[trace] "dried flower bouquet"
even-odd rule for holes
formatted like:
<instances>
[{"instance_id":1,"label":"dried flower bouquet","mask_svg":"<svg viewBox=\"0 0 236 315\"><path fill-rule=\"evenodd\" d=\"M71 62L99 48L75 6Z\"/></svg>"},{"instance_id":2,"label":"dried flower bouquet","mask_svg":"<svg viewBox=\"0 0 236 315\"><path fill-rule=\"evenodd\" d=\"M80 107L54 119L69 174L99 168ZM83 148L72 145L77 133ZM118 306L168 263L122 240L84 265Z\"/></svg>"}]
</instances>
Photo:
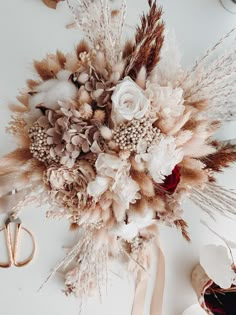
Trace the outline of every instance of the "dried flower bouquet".
<instances>
[{"instance_id":1,"label":"dried flower bouquet","mask_svg":"<svg viewBox=\"0 0 236 315\"><path fill-rule=\"evenodd\" d=\"M123 42L122 35L125 23L126 5L125 0L114 15L109 0L83 0L79 1L67 0L68 4L85 36L73 53L65 55L59 51L54 55L49 55L43 60L34 62L35 69L39 76L38 80L28 80L28 89L18 97L19 104L10 105L13 115L8 130L17 140L18 148L1 159L0 164L1 205L7 210L12 209L12 200L6 193L15 188L19 192L14 199L16 212L29 202L50 203L48 217L69 219L72 228L80 228L81 237L60 265L66 270L65 282L67 294L73 293L78 296L89 295L106 280L106 262L114 257L125 261L137 276L142 268L148 269L152 255L152 244L156 242L158 225L164 223L180 229L185 239L189 240L187 224L182 217L182 201L188 197L212 217L218 212L223 215L235 214L236 194L218 185L214 175L236 161L235 145L214 140L212 136L224 121L235 119L236 77L235 47L207 65L207 60L233 32L229 33L202 57L191 70L185 71L181 67L173 40L166 33L161 10L154 1L149 0L149 11L141 17L141 23L137 26L134 39Z\"/></svg>"}]
</instances>

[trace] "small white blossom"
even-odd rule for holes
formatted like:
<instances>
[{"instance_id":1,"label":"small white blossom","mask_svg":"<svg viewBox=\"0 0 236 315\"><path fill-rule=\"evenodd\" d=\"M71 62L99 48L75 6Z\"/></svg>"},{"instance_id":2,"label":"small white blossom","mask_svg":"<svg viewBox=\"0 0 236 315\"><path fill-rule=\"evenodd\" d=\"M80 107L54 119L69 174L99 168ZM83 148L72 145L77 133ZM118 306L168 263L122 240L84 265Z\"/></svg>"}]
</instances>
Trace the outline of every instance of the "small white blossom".
<instances>
[{"instance_id":1,"label":"small white blossom","mask_svg":"<svg viewBox=\"0 0 236 315\"><path fill-rule=\"evenodd\" d=\"M143 161L151 176L156 183L163 183L165 177L171 174L175 166L180 163L183 158L183 153L181 149L176 149L175 138L170 136L166 137L163 136L158 144L153 145L150 149L148 153L142 153L136 156L136 160L138 163Z\"/></svg>"},{"instance_id":2,"label":"small white blossom","mask_svg":"<svg viewBox=\"0 0 236 315\"><path fill-rule=\"evenodd\" d=\"M139 190L139 186L129 175L130 163L126 160L122 160L117 156L109 154L104 153L100 153L97 160L95 164L97 175L94 181L92 181L88 184L87 191L88 194L96 198L102 195L105 191L110 190L113 194L113 200L114 202L113 207L119 208L123 212L129 208L129 204L135 201L137 197L137 193Z\"/></svg>"}]
</instances>

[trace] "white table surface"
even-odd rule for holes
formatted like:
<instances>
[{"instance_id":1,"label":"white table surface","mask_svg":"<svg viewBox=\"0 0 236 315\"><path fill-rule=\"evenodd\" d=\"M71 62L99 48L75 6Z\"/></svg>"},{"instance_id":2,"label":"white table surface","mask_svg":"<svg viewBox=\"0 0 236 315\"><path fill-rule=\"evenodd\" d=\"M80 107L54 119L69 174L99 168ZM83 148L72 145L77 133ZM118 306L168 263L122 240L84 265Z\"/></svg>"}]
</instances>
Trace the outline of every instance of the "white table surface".
<instances>
[{"instance_id":1,"label":"white table surface","mask_svg":"<svg viewBox=\"0 0 236 315\"><path fill-rule=\"evenodd\" d=\"M38 0L0 0L0 136L0 155L8 152L15 146L10 136L5 134L5 128L10 116L7 106L9 102L13 101L19 90L25 86L25 80L33 76L32 65L32 60L41 58L47 53L60 49L65 52L69 52L81 38L81 32L77 29L66 30L65 25L73 21L65 4L61 3L56 11L49 9ZM79 302L74 297L66 298L61 291L63 287L63 283L59 275L54 277L39 294L37 290L59 260L63 257L64 253L62 246L66 246L73 237L72 233L68 231L68 223L45 219L45 206L40 209L26 209L21 216L25 225L34 232L37 239L38 249L37 256L33 263L26 268L0 269L0 314L7 315L79 315ZM200 224L201 211L188 201L185 205L185 217L189 224L189 228L192 240L192 244L187 244L176 230L161 226L161 238L166 258L167 269L166 276L166 284L163 315L181 315L185 308L196 302L196 298L190 283L190 274L193 267L198 261L200 247L204 244L211 242L221 242ZM230 14L222 8L218 0L162 0L166 22L169 29L175 31L177 40L183 57L183 65L189 66L211 45L236 24L236 15ZM96 298L85 301L82 311L82 315L129 315L133 296L133 284L126 276L122 279L112 274L108 294L104 296L102 305ZM146 0L127 0L129 9L127 22L130 26L134 25L142 11L147 7ZM210 222L211 226L215 228L225 236L236 241L235 222L219 218L218 223ZM228 187L235 187L236 168L234 167L219 176L220 182ZM221 139L236 138L236 123L229 123L221 129L218 135ZM2 238L0 238L0 261L3 247ZM1 216L2 223L5 216Z\"/></svg>"}]
</instances>

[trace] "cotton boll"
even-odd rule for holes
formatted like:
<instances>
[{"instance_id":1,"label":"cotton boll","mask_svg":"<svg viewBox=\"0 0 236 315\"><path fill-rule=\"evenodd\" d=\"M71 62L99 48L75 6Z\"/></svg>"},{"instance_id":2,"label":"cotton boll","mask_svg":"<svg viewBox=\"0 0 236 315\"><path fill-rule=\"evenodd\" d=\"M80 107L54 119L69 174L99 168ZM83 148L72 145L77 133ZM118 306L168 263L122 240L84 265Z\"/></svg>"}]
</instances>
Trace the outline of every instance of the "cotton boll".
<instances>
[{"instance_id":1,"label":"cotton boll","mask_svg":"<svg viewBox=\"0 0 236 315\"><path fill-rule=\"evenodd\" d=\"M148 226L153 223L153 219L154 213L153 215L153 210L147 207L146 207L142 213L138 213L135 211L129 211L129 221L134 223L137 227L139 230L144 228Z\"/></svg>"},{"instance_id":2,"label":"cotton boll","mask_svg":"<svg viewBox=\"0 0 236 315\"><path fill-rule=\"evenodd\" d=\"M69 80L70 75L72 74L71 71L66 70L62 70L58 72L56 76L58 80L65 81Z\"/></svg>"},{"instance_id":3,"label":"cotton boll","mask_svg":"<svg viewBox=\"0 0 236 315\"><path fill-rule=\"evenodd\" d=\"M54 87L58 80L56 79L51 79L49 80L48 80L44 82L37 86L34 90L34 92L45 92L49 90Z\"/></svg>"},{"instance_id":4,"label":"cotton boll","mask_svg":"<svg viewBox=\"0 0 236 315\"><path fill-rule=\"evenodd\" d=\"M76 94L77 90L73 83L65 81L58 81L54 86L54 87L49 90L45 95L44 100L44 106L48 108L54 109L58 108L58 101L67 101L76 97Z\"/></svg>"},{"instance_id":5,"label":"cotton boll","mask_svg":"<svg viewBox=\"0 0 236 315\"><path fill-rule=\"evenodd\" d=\"M126 224L122 222L118 224L113 228L112 232L119 236L128 241L130 241L135 237L138 235L139 231L145 228L153 223L153 211L150 209L146 208L144 213L142 215L135 213L137 212L129 211L129 219L130 223Z\"/></svg>"},{"instance_id":6,"label":"cotton boll","mask_svg":"<svg viewBox=\"0 0 236 315\"><path fill-rule=\"evenodd\" d=\"M36 88L36 92L29 100L29 104L31 108L31 110L35 108L36 106L41 104L42 105L47 108L56 110L55 109L59 108L58 101L67 101L75 98L77 94L77 89L72 82L68 81L67 77L69 73L67 70L66 74L64 71L59 73L60 80L56 79L52 79L45 82L40 85ZM67 78L64 81L63 78Z\"/></svg>"},{"instance_id":7,"label":"cotton boll","mask_svg":"<svg viewBox=\"0 0 236 315\"><path fill-rule=\"evenodd\" d=\"M34 111L37 105L43 104L45 95L45 93L43 92L39 93L37 93L33 95L33 96L29 98L29 105L31 109L31 111ZM36 110L39 111L40 113L40 110Z\"/></svg>"}]
</instances>

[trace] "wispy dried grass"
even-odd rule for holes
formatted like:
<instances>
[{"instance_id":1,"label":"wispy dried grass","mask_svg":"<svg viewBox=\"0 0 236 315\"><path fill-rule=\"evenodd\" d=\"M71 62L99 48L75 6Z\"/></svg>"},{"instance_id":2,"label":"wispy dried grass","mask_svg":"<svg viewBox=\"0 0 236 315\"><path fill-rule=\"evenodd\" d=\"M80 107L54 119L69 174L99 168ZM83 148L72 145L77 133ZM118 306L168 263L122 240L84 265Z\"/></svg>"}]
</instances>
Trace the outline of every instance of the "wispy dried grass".
<instances>
[{"instance_id":1,"label":"wispy dried grass","mask_svg":"<svg viewBox=\"0 0 236 315\"><path fill-rule=\"evenodd\" d=\"M185 221L181 219L182 220L178 220L174 221L175 226L179 229L180 229L183 236L186 241L190 242L191 240L191 239L188 232L188 224L185 222L187 221Z\"/></svg>"},{"instance_id":2,"label":"wispy dried grass","mask_svg":"<svg viewBox=\"0 0 236 315\"><path fill-rule=\"evenodd\" d=\"M215 219L215 215L218 214L228 217L235 216L236 214L235 204L236 204L236 190L227 189L218 185L214 183L209 183L201 187L197 188L193 188L190 197L191 200L197 205L213 219Z\"/></svg>"},{"instance_id":3,"label":"wispy dried grass","mask_svg":"<svg viewBox=\"0 0 236 315\"><path fill-rule=\"evenodd\" d=\"M85 37L91 47L96 50L99 48L100 51L103 52L111 67L120 62L122 55L122 44L121 44L126 12L126 2L127 1L123 0L121 6L119 10L119 14L112 14L111 4L109 0L94 1L92 0L83 0L79 1L73 0L67 0L68 5L73 14L78 25L84 33Z\"/></svg>"}]
</instances>

